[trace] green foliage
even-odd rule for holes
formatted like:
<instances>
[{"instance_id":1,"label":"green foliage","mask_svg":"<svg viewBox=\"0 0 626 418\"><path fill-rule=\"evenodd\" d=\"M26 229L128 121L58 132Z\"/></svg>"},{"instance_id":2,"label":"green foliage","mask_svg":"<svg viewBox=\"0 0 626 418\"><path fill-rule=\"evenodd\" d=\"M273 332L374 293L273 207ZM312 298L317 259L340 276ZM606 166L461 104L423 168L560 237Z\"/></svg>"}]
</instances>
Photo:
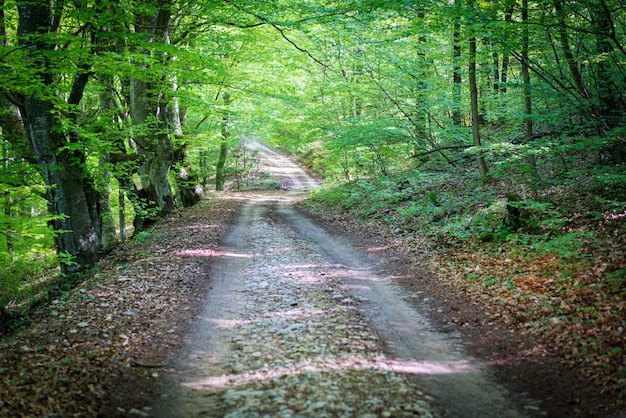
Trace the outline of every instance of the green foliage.
<instances>
[{"instance_id":1,"label":"green foliage","mask_svg":"<svg viewBox=\"0 0 626 418\"><path fill-rule=\"evenodd\" d=\"M486 244L495 245L520 246L537 255L549 253L563 259L584 259L585 244L596 238L592 231L572 229L571 224L573 214L570 208L560 208L552 201L531 199L511 201L490 186L473 186L459 182L458 176L435 173L427 173L417 170L393 176L359 180L338 186L327 187L313 195L312 202L339 207L363 218L380 218L395 228L399 228L407 233L429 237L433 245L453 246L468 243L472 245ZM604 201L604 211L618 205L612 201ZM589 208L586 216L597 216ZM515 217L510 210L517 210Z\"/></svg>"},{"instance_id":2,"label":"green foliage","mask_svg":"<svg viewBox=\"0 0 626 418\"><path fill-rule=\"evenodd\" d=\"M136 233L133 237L133 243L141 245L141 244L145 244L152 235L152 232L147 230L143 230Z\"/></svg>"},{"instance_id":3,"label":"green foliage","mask_svg":"<svg viewBox=\"0 0 626 418\"><path fill-rule=\"evenodd\" d=\"M11 185L17 183L9 178L3 177L12 184L0 183L0 205L3 209L0 213L0 223L2 230L0 237L0 307L8 307L13 314L27 312L31 302L40 293L45 290L47 285L44 277L48 276L58 265L58 259L54 255L54 237L64 231L53 231L49 223L61 217L49 215L46 210L46 202L41 195L45 192L46 188L37 183L30 185Z\"/></svg>"},{"instance_id":4,"label":"green foliage","mask_svg":"<svg viewBox=\"0 0 626 418\"><path fill-rule=\"evenodd\" d=\"M553 254L560 258L565 260L578 259L582 258L585 255L580 253L585 240L589 240L594 237L594 233L590 231L585 233L578 231L573 231L560 236L558 236L532 244L530 248L536 250L538 254L549 253Z\"/></svg>"},{"instance_id":5,"label":"green foliage","mask_svg":"<svg viewBox=\"0 0 626 418\"><path fill-rule=\"evenodd\" d=\"M530 9L529 24L521 25L517 9L509 16L504 2L478 2L473 9L459 1L449 8L426 2L418 6L404 2L251 2L244 10L228 2L205 4L173 2L170 7L177 20L166 40L132 23L158 9L151 3L100 4L83 7L64 2L58 12L62 19L60 28L16 39L18 13L13 2L6 5L7 42L0 60L0 89L16 97L21 94L47 101L55 118L49 132L59 144L52 152L76 155L68 171L76 169L88 189L93 176L98 191L116 196L122 187L143 187L138 173L149 170L151 156L163 150L158 138L174 138L174 149L185 149L186 154L172 166L191 170L205 189L212 186L225 116L228 120L229 154L225 171L234 189L252 188L251 175L268 187L281 187L277 180L258 172L255 158L242 145L249 139L265 141L295 154L326 180L327 188L314 195L314 201L348 210L364 218L378 218L405 234L423 234L436 246L479 245L517 245L537 254L554 253L564 258L580 259L588 241L597 238L576 223L578 218L609 222L622 219L626 202L624 94L626 81L622 67L626 12L616 0L609 0L605 9L570 1L562 14L551 3ZM50 216L44 196L49 193L26 146L28 141L9 129L11 104L0 103L4 168L0 182L0 264L7 274L0 279L5 305L16 295L36 292L24 283L55 262L71 265L73 259L63 252L52 262L55 232L47 224L57 218ZM467 42L472 35L478 37L481 148L471 147ZM133 121L131 114L131 80L141 80L148 86L145 121ZM127 194L127 214L153 218L160 212L152 203ZM485 153L493 183L481 186L472 164L478 150ZM531 79L529 85L521 76L519 51L523 50L527 30ZM75 83L83 74L91 75L77 104ZM176 98L183 124L179 129L170 118ZM561 199L579 188L585 193L576 201ZM117 199L111 199L112 214L120 208ZM588 22L613 26L587 28ZM225 91L233 96L228 104L223 103ZM453 35L454 24L459 24L457 40ZM521 197L511 202L508 193ZM138 232L136 242L147 239ZM28 40L33 48L21 47Z\"/></svg>"}]
</instances>

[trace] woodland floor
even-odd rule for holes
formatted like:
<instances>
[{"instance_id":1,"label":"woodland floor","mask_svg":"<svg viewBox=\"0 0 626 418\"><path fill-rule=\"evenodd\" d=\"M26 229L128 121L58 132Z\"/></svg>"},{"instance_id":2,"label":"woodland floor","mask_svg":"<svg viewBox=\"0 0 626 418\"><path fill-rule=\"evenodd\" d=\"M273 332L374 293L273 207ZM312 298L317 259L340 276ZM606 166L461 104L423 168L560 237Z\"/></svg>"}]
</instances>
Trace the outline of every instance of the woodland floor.
<instances>
[{"instance_id":1,"label":"woodland floor","mask_svg":"<svg viewBox=\"0 0 626 418\"><path fill-rule=\"evenodd\" d=\"M31 316L32 325L15 331L0 342L0 417L120 416L149 416L151 403L163 390L161 377L168 374L167 363L181 348L192 321L202 307L203 297L211 283L207 276L207 258L197 251L217 251L229 220L242 204L242 199L208 199L196 207L184 210L157 225L146 239L121 246L103 261L99 272L75 291L59 295L50 305L40 309ZM542 401L541 407L552 417L580 416L591 417L622 416L615 397L601 393L543 349L541 343L487 318L479 305L454 292L429 274L401 282L406 289L418 296L416 302L430 304L430 318L444 330L461 332L474 355L495 367L504 382L521 392ZM409 272L424 271L423 267L393 249L399 244L391 235L378 233L367 226L345 217L318 214L317 218L329 229L348 237L359 247L378 248L399 267Z\"/></svg>"},{"instance_id":2,"label":"woodland floor","mask_svg":"<svg viewBox=\"0 0 626 418\"><path fill-rule=\"evenodd\" d=\"M95 275L74 290L57 294L51 302L31 314L30 324L3 336L0 342L0 417L154 416L153 403L169 391L174 359L180 356L213 283L209 273L231 221L244 204L245 194L230 193L208 198L195 207L179 211L130 242L120 246L104 259ZM443 333L460 334L470 354L496 371L499 381L511 391L539 401L539 408L550 417L626 417L626 409L617 387L608 390L593 383L598 377L582 373L564 363L557 352L548 350L540 338L500 319L496 311L487 316L484 295L463 292L440 278L435 262L426 254L406 254L404 242L379 223L358 221L346 215L324 211L314 211L311 215L330 232L347 238L354 247L374 252L396 269L396 280L412 302Z\"/></svg>"},{"instance_id":3,"label":"woodland floor","mask_svg":"<svg viewBox=\"0 0 626 418\"><path fill-rule=\"evenodd\" d=\"M615 387L605 388L592 382L602 379L600 375L583 374L575 367L568 366L560 357L560 353L548 350L545 343L539 336L531 334L500 320L501 315L497 311L496 304L489 304L481 294L462 292L460 288L438 277L436 261L423 254L406 254L404 242L382 225L372 221L365 223L347 215L325 211L315 211L315 216L320 223L348 237L357 244L374 246L380 250L380 255L394 260L397 268L406 272L405 276L398 279L402 287L416 295L416 305L428 304L429 319L444 332L460 332L468 345L469 352L496 370L499 380L515 391L541 401L541 407L551 417L626 417L626 407L623 396L619 397L619 392L625 389ZM486 311L492 311L491 316L486 316Z\"/></svg>"}]
</instances>

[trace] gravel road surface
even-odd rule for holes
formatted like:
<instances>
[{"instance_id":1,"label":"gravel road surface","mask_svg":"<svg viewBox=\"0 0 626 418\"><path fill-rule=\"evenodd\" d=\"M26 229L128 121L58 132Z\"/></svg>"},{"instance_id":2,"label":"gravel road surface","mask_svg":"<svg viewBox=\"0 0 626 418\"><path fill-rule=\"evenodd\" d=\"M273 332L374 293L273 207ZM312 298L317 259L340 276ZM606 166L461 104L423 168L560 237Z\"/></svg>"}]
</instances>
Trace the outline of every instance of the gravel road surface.
<instances>
[{"instance_id":1,"label":"gravel road surface","mask_svg":"<svg viewBox=\"0 0 626 418\"><path fill-rule=\"evenodd\" d=\"M532 400L520 399L492 379L490 370L467 355L458 336L441 333L426 320L395 284L392 264L356 249L340 238L331 235L295 208L294 203L318 183L289 159L262 144L254 143L250 146L259 151L265 170L273 173L286 190L274 193L248 193L249 199L236 218L220 250L214 253L211 273L212 287L194 331L188 337L186 355L177 368L177 389L156 410L163 417L408 417L516 417L545 415Z\"/></svg>"}]
</instances>

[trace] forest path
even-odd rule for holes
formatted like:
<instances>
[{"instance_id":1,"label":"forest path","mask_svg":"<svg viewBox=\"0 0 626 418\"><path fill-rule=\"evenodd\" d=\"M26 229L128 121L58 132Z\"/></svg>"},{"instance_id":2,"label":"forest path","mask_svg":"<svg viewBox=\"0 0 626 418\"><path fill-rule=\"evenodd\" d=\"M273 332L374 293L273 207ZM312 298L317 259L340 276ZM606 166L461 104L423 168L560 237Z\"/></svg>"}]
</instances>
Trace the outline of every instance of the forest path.
<instances>
[{"instance_id":1,"label":"forest path","mask_svg":"<svg viewBox=\"0 0 626 418\"><path fill-rule=\"evenodd\" d=\"M155 409L162 416L227 416L231 417L348 416L368 417L389 416L512 417L543 415L533 403L519 400L493 380L489 368L468 357L459 338L441 333L405 299L401 289L394 285L394 270L392 265L354 247L339 237L333 236L295 209L294 203L318 183L292 161L264 145L253 143L252 147L258 150L264 166L290 188L282 192L249 193L247 202L235 219L211 268L212 287L197 327L190 336L185 358L179 366L177 392L168 398L167 405Z\"/></svg>"}]
</instances>

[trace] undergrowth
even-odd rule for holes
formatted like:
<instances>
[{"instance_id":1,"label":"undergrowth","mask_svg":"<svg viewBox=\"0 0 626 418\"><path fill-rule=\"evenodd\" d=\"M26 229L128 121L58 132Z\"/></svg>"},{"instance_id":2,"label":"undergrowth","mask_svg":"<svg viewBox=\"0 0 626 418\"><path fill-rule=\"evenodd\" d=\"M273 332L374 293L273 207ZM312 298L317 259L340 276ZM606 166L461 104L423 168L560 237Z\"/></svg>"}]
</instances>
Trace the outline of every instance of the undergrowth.
<instances>
[{"instance_id":1,"label":"undergrowth","mask_svg":"<svg viewBox=\"0 0 626 418\"><path fill-rule=\"evenodd\" d=\"M486 308L486 314L543 338L547 347L560 354L562 361L578 369L591 380L622 397L626 396L619 388L626 385L626 278L626 179L621 166L589 166L564 173L557 170L539 180L525 182L507 175L506 171L492 177L486 185L480 182L470 166L452 171L430 171L410 170L390 176L358 180L319 190L307 203L313 211L318 209L348 212L368 225L377 224L403 246L402 250L409 255L427 253L444 280Z\"/></svg>"},{"instance_id":2,"label":"undergrowth","mask_svg":"<svg viewBox=\"0 0 626 418\"><path fill-rule=\"evenodd\" d=\"M30 324L30 317L32 310L49 299L51 295L65 294L92 274L97 272L97 268L71 276L62 275L59 267L60 263L74 263L69 256L43 251L33 251L29 254L23 254L19 257L4 253L0 253L0 263L4 268L0 273L0 337L15 329L24 327ZM125 245L130 251L134 251L134 256L140 258L146 256L142 251L144 246L163 237L149 229L137 232Z\"/></svg>"}]
</instances>

